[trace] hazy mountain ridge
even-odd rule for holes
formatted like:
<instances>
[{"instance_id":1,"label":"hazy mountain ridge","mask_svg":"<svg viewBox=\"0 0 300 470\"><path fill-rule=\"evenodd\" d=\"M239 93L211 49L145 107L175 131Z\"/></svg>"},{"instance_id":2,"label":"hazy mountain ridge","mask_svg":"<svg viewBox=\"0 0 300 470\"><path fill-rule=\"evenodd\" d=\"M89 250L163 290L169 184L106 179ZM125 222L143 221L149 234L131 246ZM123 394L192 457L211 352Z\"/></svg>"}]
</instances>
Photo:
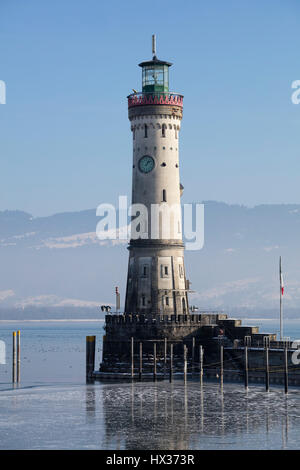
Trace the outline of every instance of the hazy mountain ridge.
<instances>
[{"instance_id":1,"label":"hazy mountain ridge","mask_svg":"<svg viewBox=\"0 0 300 470\"><path fill-rule=\"evenodd\" d=\"M57 214L47 217L36 217L21 211L0 211L0 308L28 308L32 305L41 308L45 306L56 308L95 307L101 303L114 304L114 287L118 284L124 301L128 256L125 241L98 240L95 231L99 220L94 209L85 211ZM296 309L300 306L300 205L262 205L251 208L211 201L205 201L205 245L201 251L186 251L186 270L195 293L191 295L191 302L203 308L239 308L259 310L277 308L279 288L278 283L278 257L282 255L286 289L285 304L287 308Z\"/></svg>"},{"instance_id":2,"label":"hazy mountain ridge","mask_svg":"<svg viewBox=\"0 0 300 470\"><path fill-rule=\"evenodd\" d=\"M210 236L205 238L207 244L215 241L216 231L209 232L212 223L217 222L219 227L223 228L222 235L224 243L227 239L226 234L238 240L245 241L278 241L281 237L286 235L288 228L292 229L289 235L298 237L300 233L300 204L261 205L250 208L240 205L229 205L225 203L212 201L204 201L205 209L205 231ZM21 236L25 238L27 234L35 235L39 237L59 237L94 232L100 218L96 216L96 210L92 209L85 211L55 214L47 217L34 217L28 213L20 211L0 211L0 237L4 240Z\"/></svg>"},{"instance_id":3,"label":"hazy mountain ridge","mask_svg":"<svg viewBox=\"0 0 300 470\"><path fill-rule=\"evenodd\" d=\"M34 217L30 214L20 211L4 211L0 212L0 238L11 237L31 233L40 234L40 236L64 236L76 233L82 233L95 230L96 218L96 211L92 209L78 212L61 213L46 217Z\"/></svg>"}]
</instances>

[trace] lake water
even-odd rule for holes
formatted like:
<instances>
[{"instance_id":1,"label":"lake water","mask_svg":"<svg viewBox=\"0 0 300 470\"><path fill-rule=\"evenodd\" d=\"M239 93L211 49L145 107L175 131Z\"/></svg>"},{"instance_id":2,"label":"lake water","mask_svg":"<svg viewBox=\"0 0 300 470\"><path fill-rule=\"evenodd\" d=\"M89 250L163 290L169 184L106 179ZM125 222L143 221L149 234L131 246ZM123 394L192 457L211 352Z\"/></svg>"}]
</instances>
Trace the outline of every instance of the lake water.
<instances>
[{"instance_id":1,"label":"lake water","mask_svg":"<svg viewBox=\"0 0 300 470\"><path fill-rule=\"evenodd\" d=\"M300 449L300 388L291 388L286 397L281 386L271 386L271 392L265 393L263 385L251 385L247 393L242 385L225 383L222 391L218 383L205 382L201 390L198 380L188 381L186 385L179 379L171 384L167 381L140 383L85 383L85 336L97 335L97 350L96 365L101 361L101 342L103 322L70 322L0 322L0 339L6 342L7 350L6 365L0 365L0 449L153 449L175 450L218 449ZM13 387L11 383L11 365L12 331L21 329L22 354L21 385ZM294 339L300 339L300 322L286 321L284 334ZM262 331L277 332L278 324L273 321L253 320L242 323L259 325Z\"/></svg>"}]
</instances>

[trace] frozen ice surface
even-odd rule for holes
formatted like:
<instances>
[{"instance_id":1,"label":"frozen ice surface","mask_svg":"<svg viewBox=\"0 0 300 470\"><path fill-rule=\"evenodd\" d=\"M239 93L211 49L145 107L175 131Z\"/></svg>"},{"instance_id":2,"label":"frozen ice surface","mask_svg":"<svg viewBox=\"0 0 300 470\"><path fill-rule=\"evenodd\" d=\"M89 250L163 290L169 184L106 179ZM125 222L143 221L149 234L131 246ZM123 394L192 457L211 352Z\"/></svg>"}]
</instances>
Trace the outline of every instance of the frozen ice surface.
<instances>
[{"instance_id":1,"label":"frozen ice surface","mask_svg":"<svg viewBox=\"0 0 300 470\"><path fill-rule=\"evenodd\" d=\"M1 391L0 396L0 421L1 449L175 449L262 449L299 448L299 393L293 389L286 398L281 389L275 389L267 394L262 387L251 387L247 394L241 385L225 384L223 394L218 384L206 383L202 390L197 382L188 382L186 386L180 381L171 384L167 382L123 384L105 384L40 386Z\"/></svg>"},{"instance_id":2,"label":"frozen ice surface","mask_svg":"<svg viewBox=\"0 0 300 470\"><path fill-rule=\"evenodd\" d=\"M14 389L11 384L11 358L7 357L7 366L0 366L0 449L163 449L167 450L202 449L299 449L300 413L300 389L291 388L287 397L283 394L283 387L271 386L271 391L266 393L263 386L252 386L247 393L242 384L224 384L223 393L218 383L205 382L202 390L198 381L189 381L186 385L180 380L175 380L171 385L168 381L153 383L105 383L85 384L85 335L96 334L98 340L102 335L102 324L84 324L0 325L0 339L7 341L7 351L11 351L11 331L19 328L22 332L22 383ZM100 362L100 351L97 351L97 362Z\"/></svg>"}]
</instances>

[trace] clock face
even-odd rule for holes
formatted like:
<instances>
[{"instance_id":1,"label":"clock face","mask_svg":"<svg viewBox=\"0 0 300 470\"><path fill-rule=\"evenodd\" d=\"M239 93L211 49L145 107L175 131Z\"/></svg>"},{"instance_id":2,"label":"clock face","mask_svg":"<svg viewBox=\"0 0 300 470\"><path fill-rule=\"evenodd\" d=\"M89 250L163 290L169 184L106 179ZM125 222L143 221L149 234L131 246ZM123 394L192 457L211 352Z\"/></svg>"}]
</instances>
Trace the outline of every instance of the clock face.
<instances>
[{"instance_id":1,"label":"clock face","mask_svg":"<svg viewBox=\"0 0 300 470\"><path fill-rule=\"evenodd\" d=\"M148 173L152 171L155 165L154 159L150 156L148 155L144 155L139 161L139 167L140 171L144 173Z\"/></svg>"}]
</instances>

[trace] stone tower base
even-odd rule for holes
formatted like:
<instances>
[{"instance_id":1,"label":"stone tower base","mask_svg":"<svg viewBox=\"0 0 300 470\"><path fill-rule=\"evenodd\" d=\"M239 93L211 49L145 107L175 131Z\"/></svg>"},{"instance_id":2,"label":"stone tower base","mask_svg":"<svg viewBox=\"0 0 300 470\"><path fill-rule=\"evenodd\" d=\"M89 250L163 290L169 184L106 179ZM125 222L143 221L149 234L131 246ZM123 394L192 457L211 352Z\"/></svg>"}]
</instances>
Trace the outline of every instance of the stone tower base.
<instances>
[{"instance_id":1,"label":"stone tower base","mask_svg":"<svg viewBox=\"0 0 300 470\"><path fill-rule=\"evenodd\" d=\"M165 352L169 353L170 344L173 344L174 358L178 357L182 361L183 344L187 346L188 358L198 361L200 344L205 350L205 360L206 364L212 363L217 359L220 341L225 345L232 347L243 345L245 336L250 336L252 346L263 344L263 337L268 336L272 342L276 340L276 335L260 334L257 327L243 326L241 320L233 319L228 319L227 315L222 313L217 314L201 313L202 314L176 315L106 315L105 329L106 333L103 339L103 356L99 371L106 372L121 371L126 372L130 371L131 350L133 337L134 356L139 357L140 342L142 345L142 351L146 358L145 365L148 357L150 365L155 343L157 357L158 361L164 358Z\"/></svg>"}]
</instances>

